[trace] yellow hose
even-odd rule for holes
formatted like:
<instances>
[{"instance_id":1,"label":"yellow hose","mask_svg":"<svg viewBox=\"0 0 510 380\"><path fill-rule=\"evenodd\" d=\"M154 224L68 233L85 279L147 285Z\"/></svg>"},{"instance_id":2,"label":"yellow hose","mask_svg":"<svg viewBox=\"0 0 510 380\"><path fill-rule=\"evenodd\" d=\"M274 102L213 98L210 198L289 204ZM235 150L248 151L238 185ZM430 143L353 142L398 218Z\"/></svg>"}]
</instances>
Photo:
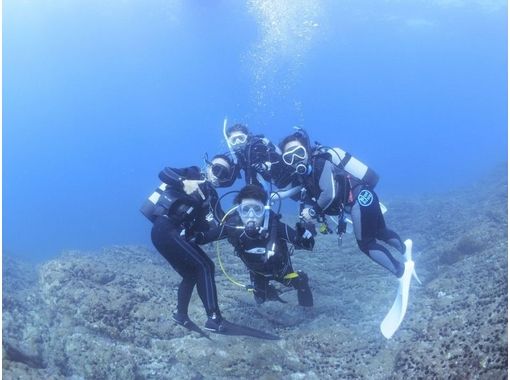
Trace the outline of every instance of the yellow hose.
<instances>
[{"instance_id":1,"label":"yellow hose","mask_svg":"<svg viewBox=\"0 0 510 380\"><path fill-rule=\"evenodd\" d=\"M253 289L248 286L241 283L229 276L224 267L221 258L221 253L219 241L217 241L216 244L218 262L222 271L226 277L230 282L247 290L248 291L253 291ZM231 213L237 209L237 206L228 211L222 219L220 225L223 225L227 216Z\"/></svg>"}]
</instances>

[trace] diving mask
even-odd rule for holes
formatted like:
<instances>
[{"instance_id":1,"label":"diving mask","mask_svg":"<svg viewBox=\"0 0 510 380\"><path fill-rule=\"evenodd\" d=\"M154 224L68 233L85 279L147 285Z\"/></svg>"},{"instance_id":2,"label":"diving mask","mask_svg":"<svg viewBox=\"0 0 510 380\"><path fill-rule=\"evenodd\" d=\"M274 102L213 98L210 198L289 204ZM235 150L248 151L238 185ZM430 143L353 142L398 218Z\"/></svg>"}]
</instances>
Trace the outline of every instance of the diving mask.
<instances>
[{"instance_id":1,"label":"diving mask","mask_svg":"<svg viewBox=\"0 0 510 380\"><path fill-rule=\"evenodd\" d=\"M231 146L236 146L244 144L247 142L248 136L245 134L241 132L234 132L228 137L228 141Z\"/></svg>"},{"instance_id":2,"label":"diving mask","mask_svg":"<svg viewBox=\"0 0 510 380\"><path fill-rule=\"evenodd\" d=\"M307 159L308 155L305 148L303 146L299 145L287 151L282 154L282 158L285 164L292 166L293 166L301 161L303 161Z\"/></svg>"},{"instance_id":3,"label":"diving mask","mask_svg":"<svg viewBox=\"0 0 510 380\"><path fill-rule=\"evenodd\" d=\"M258 231L258 229L264 222L265 214L266 216L265 210L266 211L264 203L255 199L249 198L243 200L239 205L237 209L240 217L245 228L245 231L248 232L248 230Z\"/></svg>"},{"instance_id":4,"label":"diving mask","mask_svg":"<svg viewBox=\"0 0 510 380\"><path fill-rule=\"evenodd\" d=\"M259 218L263 216L265 211L264 206L261 202L253 203L246 203L242 202L238 207L238 210L241 217L243 218L247 218L252 217Z\"/></svg>"}]
</instances>

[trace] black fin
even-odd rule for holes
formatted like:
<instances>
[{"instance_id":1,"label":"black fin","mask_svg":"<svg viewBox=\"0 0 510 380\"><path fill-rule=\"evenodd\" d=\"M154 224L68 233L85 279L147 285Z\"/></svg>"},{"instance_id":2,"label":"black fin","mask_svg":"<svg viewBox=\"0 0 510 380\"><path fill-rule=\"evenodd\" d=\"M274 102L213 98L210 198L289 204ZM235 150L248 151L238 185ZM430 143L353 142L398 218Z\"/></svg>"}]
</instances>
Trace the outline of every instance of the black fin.
<instances>
[{"instance_id":1,"label":"black fin","mask_svg":"<svg viewBox=\"0 0 510 380\"><path fill-rule=\"evenodd\" d=\"M204 332L201 328L188 318L185 321L177 319L175 316L171 318L179 325L184 327L189 330L197 333L206 338L210 340L212 340L207 333Z\"/></svg>"},{"instance_id":2,"label":"black fin","mask_svg":"<svg viewBox=\"0 0 510 380\"><path fill-rule=\"evenodd\" d=\"M239 336L246 336L269 340L278 340L282 339L279 336L264 332L264 331L256 329L247 326L236 324L225 320L221 321L222 329L218 331L212 330L210 331L220 334L224 335Z\"/></svg>"}]
</instances>

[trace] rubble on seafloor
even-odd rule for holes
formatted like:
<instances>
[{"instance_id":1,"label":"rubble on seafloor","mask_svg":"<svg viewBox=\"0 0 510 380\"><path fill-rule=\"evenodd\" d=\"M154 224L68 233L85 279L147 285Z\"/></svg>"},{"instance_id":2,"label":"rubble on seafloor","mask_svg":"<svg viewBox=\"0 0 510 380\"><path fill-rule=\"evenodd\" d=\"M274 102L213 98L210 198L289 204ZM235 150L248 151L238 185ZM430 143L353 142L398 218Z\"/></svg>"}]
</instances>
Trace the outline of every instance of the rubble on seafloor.
<instances>
[{"instance_id":1,"label":"rubble on seafloor","mask_svg":"<svg viewBox=\"0 0 510 380\"><path fill-rule=\"evenodd\" d=\"M269 302L257 307L249 293L231 284L216 266L219 300L223 315L233 321L279 335L280 341L268 341L247 337L214 335L208 340L177 325L171 320L179 277L153 248L118 246L94 253L69 252L36 268L4 255L3 263L3 377L13 379L215 379L230 378L265 379L403 379L417 378L488 379L507 378L507 177L485 188L482 197L478 187L453 193L388 200L387 224L405 238L414 238L416 269L424 285L413 282L409 307L405 320L392 339L386 340L379 331L379 325L392 303L397 287L396 279L372 262L358 250L353 236L347 235L340 249L335 235L318 236L314 252L296 251L293 257L294 268L308 272L316 306L309 309L299 307L294 290L281 295L287 303ZM223 263L232 277L248 283L246 270L223 241L220 245ZM200 326L206 320L196 292L190 307L190 317ZM215 257L214 245L205 248Z\"/></svg>"}]
</instances>

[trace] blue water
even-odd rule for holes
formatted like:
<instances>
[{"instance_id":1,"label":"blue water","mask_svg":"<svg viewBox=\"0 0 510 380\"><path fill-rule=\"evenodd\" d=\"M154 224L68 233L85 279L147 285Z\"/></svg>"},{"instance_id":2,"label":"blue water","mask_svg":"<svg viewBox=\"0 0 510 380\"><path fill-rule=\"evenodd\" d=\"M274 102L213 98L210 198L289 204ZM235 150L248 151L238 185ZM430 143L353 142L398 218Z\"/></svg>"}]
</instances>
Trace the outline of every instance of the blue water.
<instances>
[{"instance_id":1,"label":"blue water","mask_svg":"<svg viewBox=\"0 0 510 380\"><path fill-rule=\"evenodd\" d=\"M157 174L162 167L201 164L204 151L212 154L225 150L221 130L224 117L247 124L255 133L264 133L276 143L297 124L307 129L314 140L342 147L374 168L382 176L378 188L380 197L455 189L475 181L484 173L507 160L507 1L312 1L158 0L150 1L28 1L8 0L4 2L3 49L3 251L44 260L66 249L93 249L114 244L149 244L149 225L137 208L158 183Z\"/></svg>"}]
</instances>

